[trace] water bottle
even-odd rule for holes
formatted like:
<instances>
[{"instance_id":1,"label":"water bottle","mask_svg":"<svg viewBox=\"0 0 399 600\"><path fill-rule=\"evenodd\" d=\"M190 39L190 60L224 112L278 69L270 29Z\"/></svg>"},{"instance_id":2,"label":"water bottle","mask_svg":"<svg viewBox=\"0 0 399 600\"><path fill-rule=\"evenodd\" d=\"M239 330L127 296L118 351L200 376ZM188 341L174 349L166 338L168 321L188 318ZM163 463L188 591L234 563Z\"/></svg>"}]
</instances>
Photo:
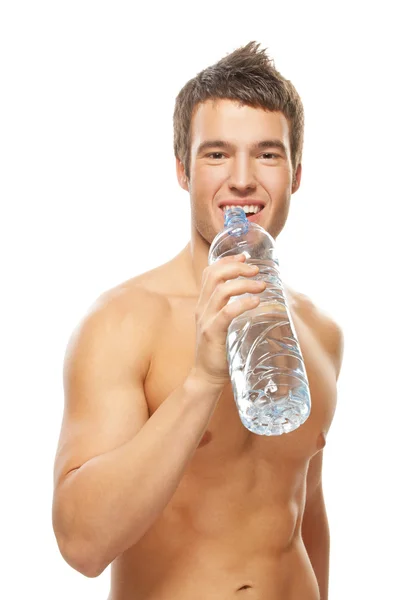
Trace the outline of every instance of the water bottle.
<instances>
[{"instance_id":1,"label":"water bottle","mask_svg":"<svg viewBox=\"0 0 399 600\"><path fill-rule=\"evenodd\" d=\"M259 266L259 273L252 278L266 281L267 287L260 295L261 299L259 305L234 318L228 329L226 347L229 370L235 400L241 421L248 430L259 435L279 435L293 431L306 421L310 413L311 401L309 385L305 365L279 273L279 262L276 255L275 241L269 233L256 223L248 221L244 210L240 206L226 209L224 220L224 228L214 239L209 250L208 263L210 264L223 257L242 253L246 255L248 263ZM229 298L229 303L235 300L238 296Z\"/></svg>"}]
</instances>

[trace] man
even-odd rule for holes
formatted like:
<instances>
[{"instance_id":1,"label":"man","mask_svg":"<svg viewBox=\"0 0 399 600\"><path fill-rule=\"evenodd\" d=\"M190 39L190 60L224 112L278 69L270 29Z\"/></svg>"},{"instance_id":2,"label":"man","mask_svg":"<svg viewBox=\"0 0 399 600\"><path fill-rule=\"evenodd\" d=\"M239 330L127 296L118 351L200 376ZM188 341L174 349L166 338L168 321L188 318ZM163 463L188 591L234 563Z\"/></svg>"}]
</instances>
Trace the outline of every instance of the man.
<instances>
[{"instance_id":1,"label":"man","mask_svg":"<svg viewBox=\"0 0 399 600\"><path fill-rule=\"evenodd\" d=\"M240 204L257 211L255 220L276 239L286 222L291 196L300 187L304 108L294 87L278 73L264 51L254 42L233 52L189 81L177 96L174 120L176 165L179 184L189 192L192 215L191 242L171 260L104 293L75 330L67 347L64 372L65 408L54 472L53 526L60 551L69 565L89 577L96 577L112 562L110 600L321 600L328 600L329 532L322 487L322 454L336 405L336 384L342 360L343 340L341 328L302 294L283 285L305 362L313 406L308 420L295 431L278 436L260 436L247 431L239 419L229 378L225 342L228 327L234 317L250 308L249 295L228 304L229 297L247 293L260 294L244 256L222 259L207 267L209 245L224 225L222 206Z\"/></svg>"}]
</instances>

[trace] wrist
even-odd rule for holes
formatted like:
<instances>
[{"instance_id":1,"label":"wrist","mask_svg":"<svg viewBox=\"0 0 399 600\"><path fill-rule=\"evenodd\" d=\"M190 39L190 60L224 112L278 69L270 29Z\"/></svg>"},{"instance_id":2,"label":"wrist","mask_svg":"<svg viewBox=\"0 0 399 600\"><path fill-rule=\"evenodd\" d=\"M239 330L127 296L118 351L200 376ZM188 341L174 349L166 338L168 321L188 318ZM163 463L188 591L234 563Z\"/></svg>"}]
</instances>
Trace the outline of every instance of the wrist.
<instances>
[{"instance_id":1,"label":"wrist","mask_svg":"<svg viewBox=\"0 0 399 600\"><path fill-rule=\"evenodd\" d=\"M209 396L217 396L218 398L227 382L223 381L214 380L203 373L199 368L193 367L190 371L186 379L187 387L190 390Z\"/></svg>"}]
</instances>

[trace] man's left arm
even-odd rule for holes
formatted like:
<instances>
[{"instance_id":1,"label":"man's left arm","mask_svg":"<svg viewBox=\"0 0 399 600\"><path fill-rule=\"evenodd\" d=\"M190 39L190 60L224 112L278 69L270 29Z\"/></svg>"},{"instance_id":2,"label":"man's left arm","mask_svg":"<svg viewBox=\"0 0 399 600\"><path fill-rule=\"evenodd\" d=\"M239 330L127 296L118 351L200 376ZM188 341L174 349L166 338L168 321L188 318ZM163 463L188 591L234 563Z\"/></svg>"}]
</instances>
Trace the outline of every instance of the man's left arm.
<instances>
[{"instance_id":1,"label":"man's left arm","mask_svg":"<svg viewBox=\"0 0 399 600\"><path fill-rule=\"evenodd\" d=\"M330 533L323 492L321 474L323 454L323 450L320 450L311 460L308 473L308 491L310 482L314 484L311 488L311 493L307 493L305 509L302 524L302 537L311 563L318 582L321 600L328 600L329 566L330 542Z\"/></svg>"},{"instance_id":2,"label":"man's left arm","mask_svg":"<svg viewBox=\"0 0 399 600\"><path fill-rule=\"evenodd\" d=\"M310 460L307 476L306 502L302 525L302 538L318 582L321 600L328 600L329 566L330 542L330 533L324 498L322 480L323 450L321 450ZM341 369L344 345L343 333L340 327L329 319L324 320L323 334L324 342L333 362L337 381Z\"/></svg>"}]
</instances>

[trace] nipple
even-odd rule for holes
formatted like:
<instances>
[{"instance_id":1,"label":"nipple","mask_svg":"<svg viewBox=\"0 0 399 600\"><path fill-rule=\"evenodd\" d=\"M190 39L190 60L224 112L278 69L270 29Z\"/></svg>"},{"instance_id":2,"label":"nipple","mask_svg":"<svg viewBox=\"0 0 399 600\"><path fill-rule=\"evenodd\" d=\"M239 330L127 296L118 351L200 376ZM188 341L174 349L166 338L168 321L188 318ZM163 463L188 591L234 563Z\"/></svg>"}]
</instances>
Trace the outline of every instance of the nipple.
<instances>
[{"instance_id":1,"label":"nipple","mask_svg":"<svg viewBox=\"0 0 399 600\"><path fill-rule=\"evenodd\" d=\"M198 443L198 448L202 447L206 445L211 441L212 437L212 435L210 431L208 429L203 436L199 444Z\"/></svg>"},{"instance_id":2,"label":"nipple","mask_svg":"<svg viewBox=\"0 0 399 600\"><path fill-rule=\"evenodd\" d=\"M316 446L318 451L324 448L326 444L326 436L324 432L321 432L317 439Z\"/></svg>"}]
</instances>

